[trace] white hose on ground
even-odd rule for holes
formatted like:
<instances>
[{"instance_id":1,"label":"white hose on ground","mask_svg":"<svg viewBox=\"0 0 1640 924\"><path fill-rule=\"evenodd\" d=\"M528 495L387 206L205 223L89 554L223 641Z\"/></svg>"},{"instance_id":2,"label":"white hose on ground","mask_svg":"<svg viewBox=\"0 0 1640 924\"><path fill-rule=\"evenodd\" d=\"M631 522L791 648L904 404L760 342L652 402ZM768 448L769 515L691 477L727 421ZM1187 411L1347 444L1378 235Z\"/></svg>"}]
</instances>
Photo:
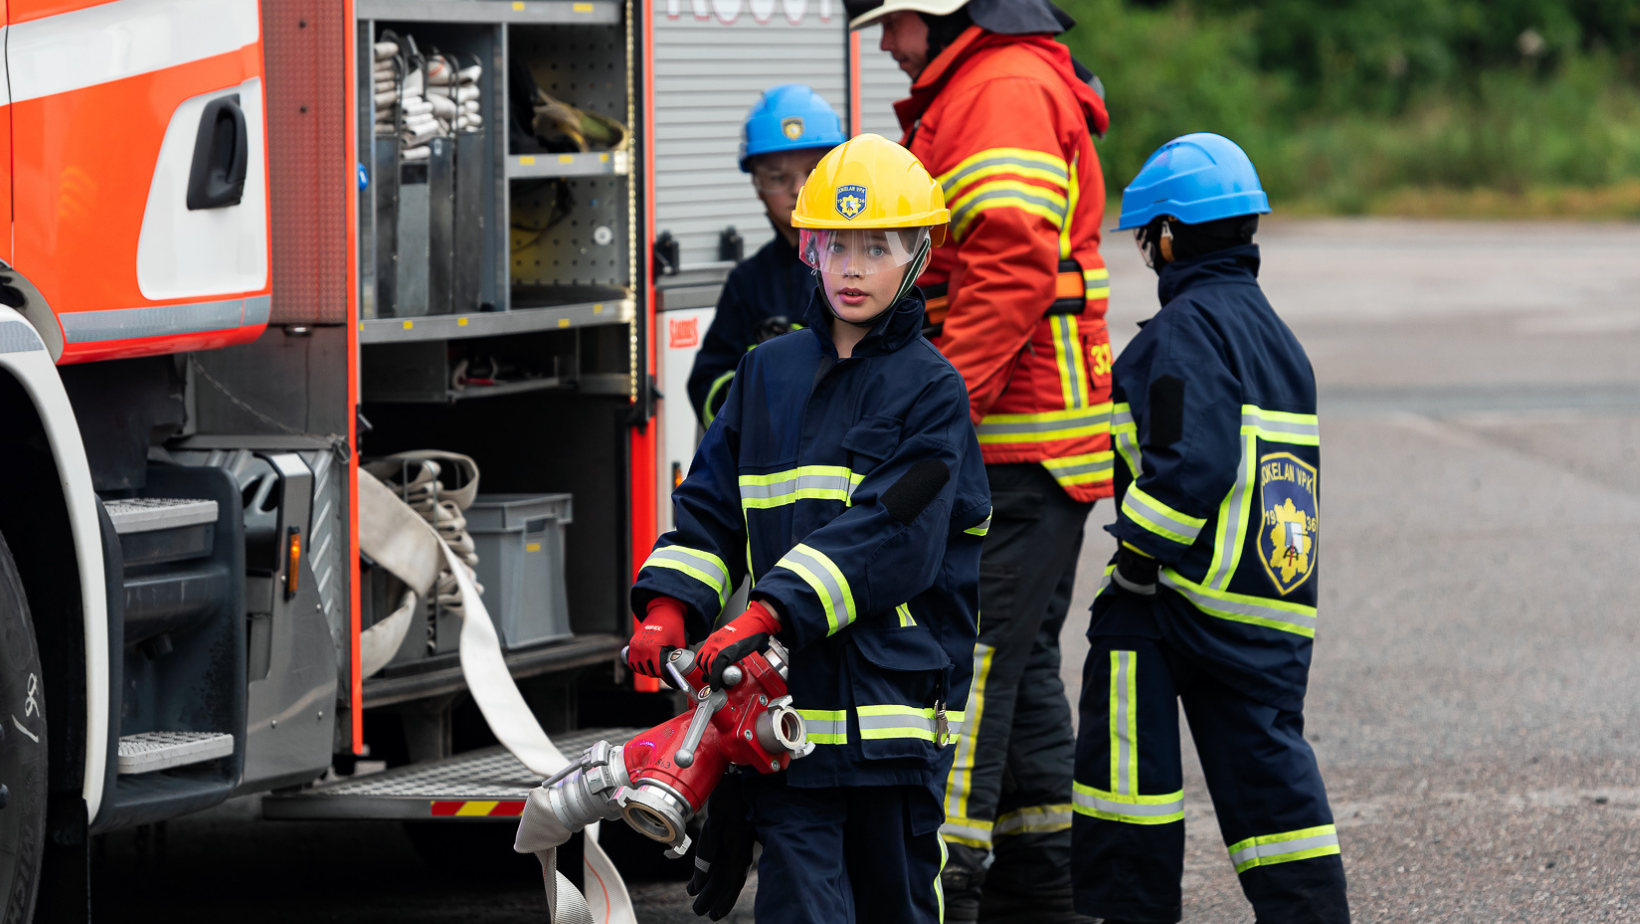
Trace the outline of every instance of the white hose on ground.
<instances>
[{"instance_id":1,"label":"white hose on ground","mask_svg":"<svg viewBox=\"0 0 1640 924\"><path fill-rule=\"evenodd\" d=\"M432 524L369 471L370 466L359 470L360 549L380 566L407 584L417 603L433 588L442 569L454 578L455 594L461 597L459 659L468 688L496 739L530 770L546 779L569 763L538 723L511 677L494 625L471 573L464 555L451 546ZM629 894L616 867L598 845L596 826L590 826L584 840L585 905L591 912L590 924L638 924ZM410 624L411 605L365 631L361 637L361 675L373 673L363 656L366 651L386 652L374 669L379 670L396 652ZM560 924L576 924L575 903L560 891L569 884L556 871L555 849L533 851L543 866L549 909L563 908ZM401 454L399 461L449 461L472 467L464 485L445 496L460 511L476 499L478 471L470 457L424 452ZM395 629L387 625L404 613L403 625ZM521 829L518 843L525 844L527 835ZM424 497L431 510L439 503ZM452 520L443 525L454 533ZM378 629L386 633L371 641Z\"/></svg>"}]
</instances>

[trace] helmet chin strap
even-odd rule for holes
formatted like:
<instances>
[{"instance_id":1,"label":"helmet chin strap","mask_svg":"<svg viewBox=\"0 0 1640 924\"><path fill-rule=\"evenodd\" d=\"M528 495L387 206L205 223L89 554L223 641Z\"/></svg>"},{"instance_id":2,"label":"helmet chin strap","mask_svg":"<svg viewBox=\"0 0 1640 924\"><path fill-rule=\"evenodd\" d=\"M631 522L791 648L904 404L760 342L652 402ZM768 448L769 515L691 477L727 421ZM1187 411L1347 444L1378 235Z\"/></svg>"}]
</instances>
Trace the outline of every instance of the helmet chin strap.
<instances>
[{"instance_id":1,"label":"helmet chin strap","mask_svg":"<svg viewBox=\"0 0 1640 924\"><path fill-rule=\"evenodd\" d=\"M932 245L930 236L924 236L917 252L912 261L908 264L902 283L886 308L870 318L862 321L852 321L837 314L828 297L825 302L829 310L835 318L856 327L871 330L903 298L909 293L929 260Z\"/></svg>"}]
</instances>

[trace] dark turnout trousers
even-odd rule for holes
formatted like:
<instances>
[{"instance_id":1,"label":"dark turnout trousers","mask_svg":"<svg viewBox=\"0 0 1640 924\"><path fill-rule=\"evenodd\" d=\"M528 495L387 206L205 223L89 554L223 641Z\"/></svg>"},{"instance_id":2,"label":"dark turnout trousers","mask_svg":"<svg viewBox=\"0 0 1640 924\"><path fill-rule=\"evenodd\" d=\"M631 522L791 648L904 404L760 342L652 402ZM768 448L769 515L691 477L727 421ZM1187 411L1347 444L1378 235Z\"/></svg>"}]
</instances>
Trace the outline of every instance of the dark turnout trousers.
<instances>
[{"instance_id":1,"label":"dark turnout trousers","mask_svg":"<svg viewBox=\"0 0 1640 924\"><path fill-rule=\"evenodd\" d=\"M1081 913L1123 921L1171 924L1180 920L1184 835L1182 776L1178 714L1182 701L1231 861L1260 924L1346 924L1349 916L1338 837L1315 756L1303 736L1303 713L1268 706L1220 682L1156 631L1149 608L1183 602L1164 587L1152 598L1107 588L1096 610L1080 705L1075 791L1074 867L1076 908Z\"/></svg>"},{"instance_id":2,"label":"dark turnout trousers","mask_svg":"<svg viewBox=\"0 0 1640 924\"><path fill-rule=\"evenodd\" d=\"M965 729L958 742L945 802L946 822L940 832L953 848L952 864L979 865L988 850L995 856L983 876L985 919L1046 910L1070 911L1071 785L1074 760L1070 707L1060 675L1059 637L1069 607L1084 525L1093 504L1073 501L1040 464L987 465L993 510L980 565L980 623ZM961 907L960 895L949 895L948 919L972 920L973 906Z\"/></svg>"},{"instance_id":3,"label":"dark turnout trousers","mask_svg":"<svg viewBox=\"0 0 1640 924\"><path fill-rule=\"evenodd\" d=\"M762 776L747 772L744 787L758 841L762 844L754 912L757 920L799 924L939 924L945 914L939 880L946 853L938 832L939 816L934 796L923 786L868 786L800 788L787 785L786 773Z\"/></svg>"}]
</instances>

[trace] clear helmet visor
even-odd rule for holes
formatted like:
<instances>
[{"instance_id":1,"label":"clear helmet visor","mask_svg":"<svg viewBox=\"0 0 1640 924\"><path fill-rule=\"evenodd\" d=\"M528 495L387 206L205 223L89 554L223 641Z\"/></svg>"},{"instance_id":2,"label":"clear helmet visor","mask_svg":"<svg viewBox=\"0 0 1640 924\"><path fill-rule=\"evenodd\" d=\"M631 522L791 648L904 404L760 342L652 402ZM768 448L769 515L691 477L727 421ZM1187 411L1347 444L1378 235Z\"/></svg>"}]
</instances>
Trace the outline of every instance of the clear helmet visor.
<instances>
[{"instance_id":1,"label":"clear helmet visor","mask_svg":"<svg viewBox=\"0 0 1640 924\"><path fill-rule=\"evenodd\" d=\"M800 229L799 251L803 262L825 274L842 275L866 275L899 271L916 258L930 234L927 227L893 229Z\"/></svg>"}]
</instances>

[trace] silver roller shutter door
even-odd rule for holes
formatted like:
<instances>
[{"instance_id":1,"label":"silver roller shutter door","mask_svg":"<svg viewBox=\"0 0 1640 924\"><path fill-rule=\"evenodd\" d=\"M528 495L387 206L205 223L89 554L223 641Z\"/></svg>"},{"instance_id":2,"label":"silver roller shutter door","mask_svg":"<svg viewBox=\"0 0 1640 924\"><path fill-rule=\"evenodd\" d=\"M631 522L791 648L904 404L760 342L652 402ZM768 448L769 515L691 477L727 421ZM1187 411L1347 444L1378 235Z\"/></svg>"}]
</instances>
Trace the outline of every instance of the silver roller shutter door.
<instances>
[{"instance_id":1,"label":"silver roller shutter door","mask_svg":"<svg viewBox=\"0 0 1640 924\"><path fill-rule=\"evenodd\" d=\"M654 4L655 210L657 234L668 231L678 240L684 272L718 266L720 232L732 225L744 239L748 257L773 236L748 177L737 169L742 120L765 88L784 83L808 83L847 120L847 23L839 0L674 0Z\"/></svg>"}]
</instances>

